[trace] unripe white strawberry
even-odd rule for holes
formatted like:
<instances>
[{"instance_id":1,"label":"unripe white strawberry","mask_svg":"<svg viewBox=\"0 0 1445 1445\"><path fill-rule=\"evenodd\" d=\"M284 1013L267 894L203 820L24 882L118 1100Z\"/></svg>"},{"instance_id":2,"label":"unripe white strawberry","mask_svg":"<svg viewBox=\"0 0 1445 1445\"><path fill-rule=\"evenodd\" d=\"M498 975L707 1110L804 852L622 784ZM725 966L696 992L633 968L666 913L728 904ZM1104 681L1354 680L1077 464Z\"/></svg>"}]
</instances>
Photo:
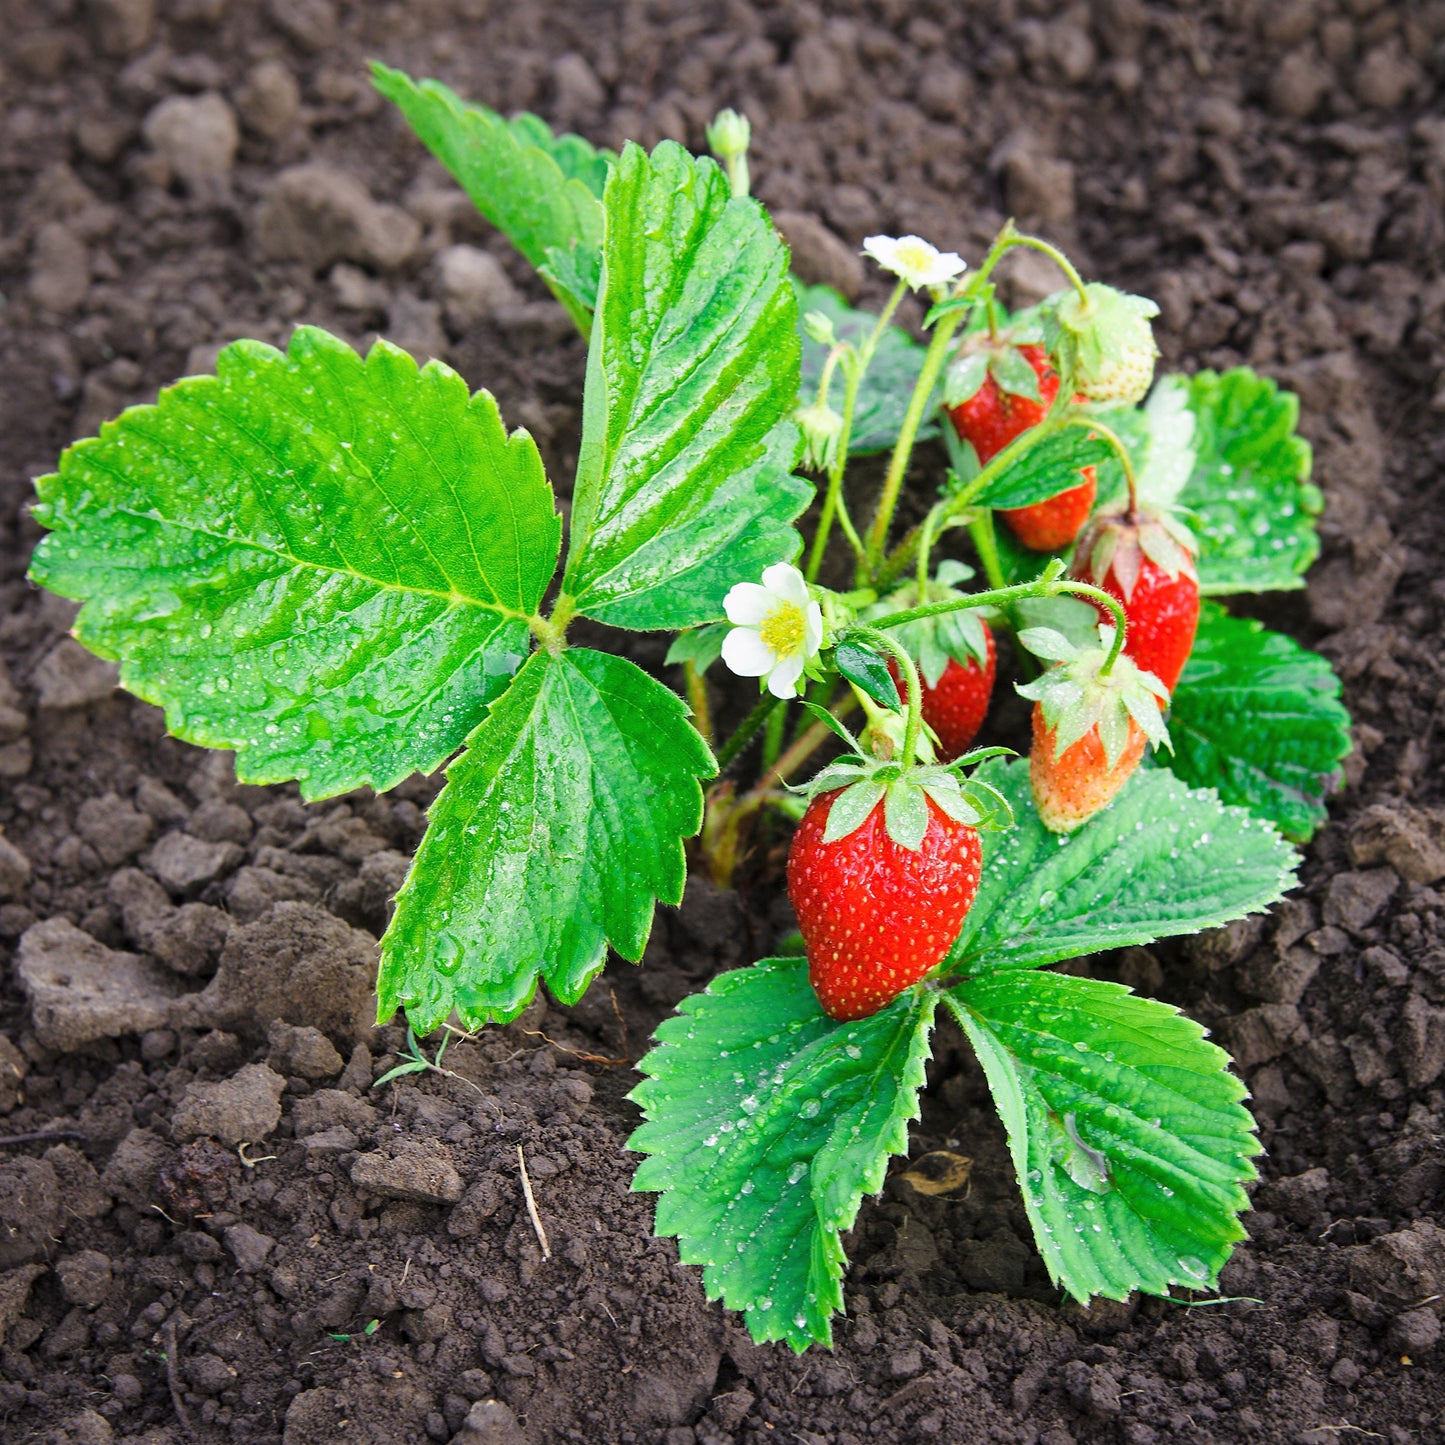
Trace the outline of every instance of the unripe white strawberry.
<instances>
[{"instance_id":1,"label":"unripe white strawberry","mask_svg":"<svg viewBox=\"0 0 1445 1445\"><path fill-rule=\"evenodd\" d=\"M1134 405L1143 400L1152 383L1158 350L1149 320L1159 312L1156 303L1099 283L1089 283L1081 296L1076 290L1060 295L1053 315L1054 343L1061 361L1071 368L1075 392L1087 401Z\"/></svg>"}]
</instances>

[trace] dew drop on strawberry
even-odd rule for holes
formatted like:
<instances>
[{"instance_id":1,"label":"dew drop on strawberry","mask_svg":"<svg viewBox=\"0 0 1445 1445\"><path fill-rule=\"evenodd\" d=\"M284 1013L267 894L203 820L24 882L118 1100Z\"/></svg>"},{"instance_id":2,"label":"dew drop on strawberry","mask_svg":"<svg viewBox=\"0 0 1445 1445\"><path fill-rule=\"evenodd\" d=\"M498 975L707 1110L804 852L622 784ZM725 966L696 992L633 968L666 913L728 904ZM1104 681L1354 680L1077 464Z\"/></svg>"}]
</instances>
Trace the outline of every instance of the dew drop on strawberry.
<instances>
[{"instance_id":1,"label":"dew drop on strawberry","mask_svg":"<svg viewBox=\"0 0 1445 1445\"><path fill-rule=\"evenodd\" d=\"M916 852L897 845L887 834L881 801L856 830L829 844L821 840L836 791L821 794L811 802L793 839L787 867L788 890L806 947L810 981L826 1014L842 1022L874 1015L943 960L955 940L978 891L981 867L981 847L976 829L951 820L928 799L929 823L921 846Z\"/></svg>"}]
</instances>

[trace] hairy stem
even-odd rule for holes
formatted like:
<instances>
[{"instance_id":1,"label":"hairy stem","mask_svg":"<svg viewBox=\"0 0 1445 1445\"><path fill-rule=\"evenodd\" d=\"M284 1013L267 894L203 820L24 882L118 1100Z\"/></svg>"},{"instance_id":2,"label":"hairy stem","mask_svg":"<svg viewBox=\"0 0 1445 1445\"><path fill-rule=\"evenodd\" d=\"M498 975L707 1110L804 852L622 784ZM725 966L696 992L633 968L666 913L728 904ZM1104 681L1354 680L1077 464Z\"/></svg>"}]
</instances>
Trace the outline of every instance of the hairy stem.
<instances>
[{"instance_id":1,"label":"hairy stem","mask_svg":"<svg viewBox=\"0 0 1445 1445\"><path fill-rule=\"evenodd\" d=\"M921 684L916 665L908 652L902 645L870 626L856 626L851 629L852 634L864 638L893 657L906 681L907 713L904 738L899 760L904 769L911 766L914 760L922 724L921 707ZM926 609L914 609L921 612L927 615Z\"/></svg>"},{"instance_id":2,"label":"hairy stem","mask_svg":"<svg viewBox=\"0 0 1445 1445\"><path fill-rule=\"evenodd\" d=\"M713 738L713 727L710 704L705 679L691 659L683 662L686 691L693 714L695 728L710 746Z\"/></svg>"},{"instance_id":3,"label":"hairy stem","mask_svg":"<svg viewBox=\"0 0 1445 1445\"><path fill-rule=\"evenodd\" d=\"M925 356L922 368L908 405L892 455L876 511L867 538L867 563L870 574L875 572L881 563L889 529L917 434L944 363L955 332L963 318L963 311L955 311L942 318L936 327Z\"/></svg>"},{"instance_id":4,"label":"hairy stem","mask_svg":"<svg viewBox=\"0 0 1445 1445\"><path fill-rule=\"evenodd\" d=\"M847 465L857 401L862 381L879 343L907 290L906 282L899 281L869 335L845 367L845 388L841 430L833 464L830 468L824 502L805 573L808 582L815 581L825 553L834 517L838 517L861 569L865 551L842 499L842 485ZM826 399L826 393L820 388L820 399Z\"/></svg>"}]
</instances>

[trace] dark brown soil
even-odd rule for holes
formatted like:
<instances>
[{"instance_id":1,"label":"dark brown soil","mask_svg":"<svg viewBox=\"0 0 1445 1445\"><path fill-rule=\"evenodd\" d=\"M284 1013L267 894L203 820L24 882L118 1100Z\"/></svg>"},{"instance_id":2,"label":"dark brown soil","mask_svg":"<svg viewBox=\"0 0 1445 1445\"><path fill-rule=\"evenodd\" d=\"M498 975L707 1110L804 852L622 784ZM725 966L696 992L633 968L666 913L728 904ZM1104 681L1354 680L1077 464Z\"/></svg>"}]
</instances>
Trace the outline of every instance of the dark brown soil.
<instances>
[{"instance_id":1,"label":"dark brown soil","mask_svg":"<svg viewBox=\"0 0 1445 1445\"><path fill-rule=\"evenodd\" d=\"M0 6L0 962L42 920L66 920L106 949L151 954L165 963L165 988L195 988L221 958L207 1003L68 1052L48 1049L8 967L0 997L0 1435L10 1442L1445 1441L1445 5L1438 0L504 4L501 0L7 0ZM538 1004L521 1023L454 1047L434 1073L375 1089L398 1030L368 1035L346 1010L434 785L301 807L292 789L236 788L224 761L166 739L157 712L110 690L64 639L71 612L22 578L38 529L25 516L29 479L64 445L244 334L279 341L298 318L443 355L537 436L555 478L575 457L584 348L506 248L364 84L369 55L430 75L502 110L527 107L607 143L669 135L701 149L704 123L725 103L754 123L754 177L783 220L800 270L873 295L853 252L864 234L914 231L973 255L1008 211L1068 245L1093 272L1159 299L1166 361L1184 370L1247 361L1298 390L1328 502L1325 555L1305 592L1254 609L1322 649L1341 667L1359 745L1331 823L1308 851L1303 888L1261 927L1086 963L1183 1006L1239 1057L1268 1147L1250 1238L1223 1278L1246 1299L1193 1308L1154 1300L1081 1311L1048 1287L979 1078L954 1035L941 1037L914 1154L951 1147L976 1159L967 1198L926 1198L897 1177L864 1210L851 1240L847 1314L832 1352L753 1347L670 1244L650 1238L651 1200L628 1194L635 1058L651 1026L715 972L764 951L789 922L765 866L746 901L694 884L681 911L663 911L643 970L616 967L571 1011ZM355 177L377 200L385 245L364 228L317 264L271 259L256 221L268 184L286 165L317 163ZM454 243L483 247L501 259L519 294L447 296L437 256ZM53 921L28 947L119 965ZM521 1145L553 1256L543 1260L519 1187ZM271 1001L225 982L298 969ZM155 119L168 97L220 97Z\"/></svg>"}]
</instances>

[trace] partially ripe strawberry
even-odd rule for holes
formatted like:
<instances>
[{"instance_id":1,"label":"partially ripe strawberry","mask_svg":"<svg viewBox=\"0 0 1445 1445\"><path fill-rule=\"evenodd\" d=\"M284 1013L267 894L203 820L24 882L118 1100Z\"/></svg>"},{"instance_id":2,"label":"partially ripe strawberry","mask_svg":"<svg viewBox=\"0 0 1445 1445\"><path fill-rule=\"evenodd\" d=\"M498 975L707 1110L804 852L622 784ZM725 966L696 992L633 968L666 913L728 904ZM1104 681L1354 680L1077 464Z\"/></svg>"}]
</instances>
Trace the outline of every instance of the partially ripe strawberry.
<instances>
[{"instance_id":1,"label":"partially ripe strawberry","mask_svg":"<svg viewBox=\"0 0 1445 1445\"><path fill-rule=\"evenodd\" d=\"M843 790L821 793L812 800L793 839L787 867L788 889L807 951L810 981L826 1014L840 1021L861 1019L878 1012L906 988L919 981L947 955L977 894L981 871L981 847L976 829L949 816L926 796L927 827L917 848L903 847L889 835L881 798L857 827L835 841L825 841L827 822Z\"/></svg>"},{"instance_id":2,"label":"partially ripe strawberry","mask_svg":"<svg viewBox=\"0 0 1445 1445\"><path fill-rule=\"evenodd\" d=\"M1031 790L1042 821L1054 832L1071 833L1112 800L1140 762L1146 742L1168 745L1169 739L1160 709L1169 695L1161 682L1122 652L1110 665L1109 657L1115 635L1113 628L1100 625L1100 645L1078 649L1061 634L1049 628L1022 629L1018 637L1030 651L1057 664L1035 682L1017 687L1020 694L1035 701L1030 769Z\"/></svg>"},{"instance_id":3,"label":"partially ripe strawberry","mask_svg":"<svg viewBox=\"0 0 1445 1445\"><path fill-rule=\"evenodd\" d=\"M957 434L972 445L983 466L1025 431L1041 422L1058 394L1060 380L1044 347L1032 343L1008 348L1004 354L1020 359L1034 380L1026 393L1009 389L1010 370L990 360L975 391L948 409ZM1043 502L999 512L1022 545L1037 551L1055 551L1070 545L1088 516L1098 493L1094 467L1082 469L1083 483ZM964 387L979 373L976 365ZM1020 377L1010 385L1028 385Z\"/></svg>"},{"instance_id":4,"label":"partially ripe strawberry","mask_svg":"<svg viewBox=\"0 0 1445 1445\"><path fill-rule=\"evenodd\" d=\"M950 761L965 753L985 721L996 676L996 649L991 630L981 623L985 646L985 658L970 656L962 662L950 656L936 682L930 683L926 675L920 678L923 719L937 739L939 759ZM890 659L889 668L901 696L905 696L905 683L896 661Z\"/></svg>"},{"instance_id":5,"label":"partially ripe strawberry","mask_svg":"<svg viewBox=\"0 0 1445 1445\"><path fill-rule=\"evenodd\" d=\"M1056 729L1045 723L1043 705L1036 702L1032 718L1033 743L1030 755L1030 781L1035 802L1043 822L1052 832L1072 833L1113 799L1140 762L1147 742L1145 733L1131 718L1128 723L1128 736L1124 747L1111 766L1096 728L1060 753Z\"/></svg>"},{"instance_id":6,"label":"partially ripe strawberry","mask_svg":"<svg viewBox=\"0 0 1445 1445\"><path fill-rule=\"evenodd\" d=\"M1144 510L1115 512L1097 518L1080 538L1070 576L1105 590L1123 605L1128 624L1124 651L1145 671L1154 674L1172 694L1187 661L1195 639L1200 608L1198 580L1192 555L1196 545L1191 535L1171 518ZM1107 608L1096 603L1102 622L1112 618Z\"/></svg>"}]
</instances>

